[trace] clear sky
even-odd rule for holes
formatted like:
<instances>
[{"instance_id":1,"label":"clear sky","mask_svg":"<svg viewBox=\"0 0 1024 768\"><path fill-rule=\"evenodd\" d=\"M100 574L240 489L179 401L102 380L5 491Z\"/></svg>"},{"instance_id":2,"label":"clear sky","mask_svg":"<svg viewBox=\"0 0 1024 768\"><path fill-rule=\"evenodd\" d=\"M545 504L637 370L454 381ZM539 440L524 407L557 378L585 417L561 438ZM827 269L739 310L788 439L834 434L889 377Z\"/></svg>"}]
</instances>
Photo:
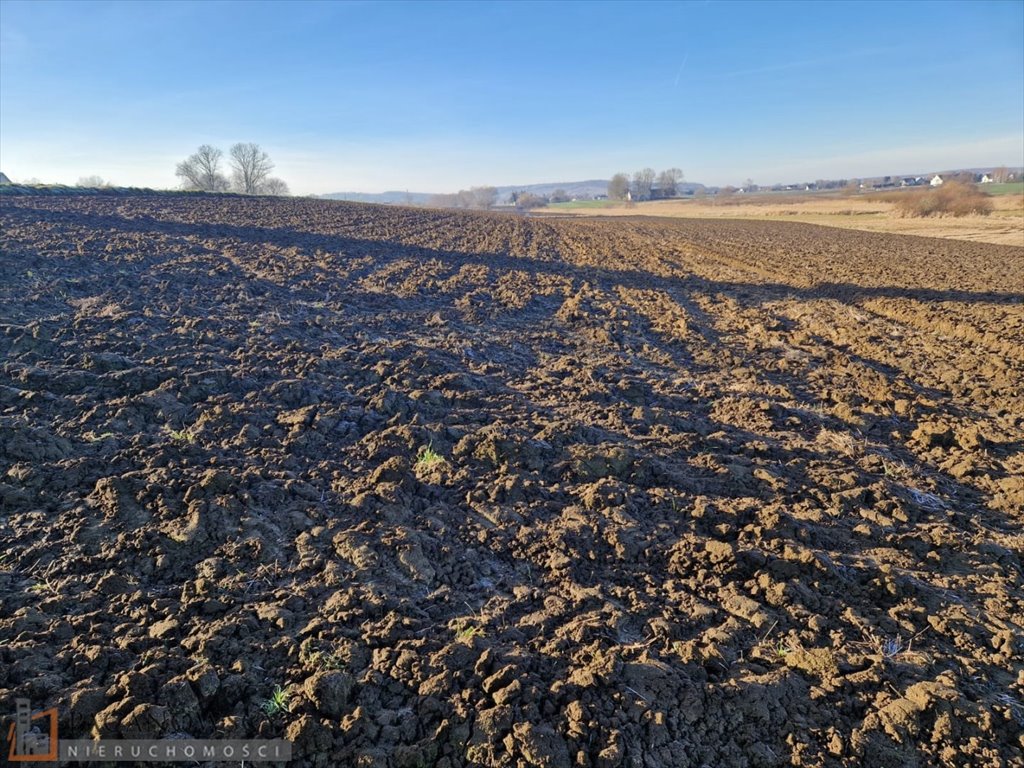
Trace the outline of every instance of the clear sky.
<instances>
[{"instance_id":1,"label":"clear sky","mask_svg":"<svg viewBox=\"0 0 1024 768\"><path fill-rule=\"evenodd\" d=\"M1018 0L955 2L753 2L561 3L119 2L0 1L0 169L13 179L71 183L94 173L121 185L175 186L174 166L204 142L227 149L236 141L254 141L266 149L294 193L389 190L450 191L463 187L606 178L617 171L678 166L689 180L711 184L783 182L1005 164L1024 165L1024 2Z\"/></svg>"}]
</instances>

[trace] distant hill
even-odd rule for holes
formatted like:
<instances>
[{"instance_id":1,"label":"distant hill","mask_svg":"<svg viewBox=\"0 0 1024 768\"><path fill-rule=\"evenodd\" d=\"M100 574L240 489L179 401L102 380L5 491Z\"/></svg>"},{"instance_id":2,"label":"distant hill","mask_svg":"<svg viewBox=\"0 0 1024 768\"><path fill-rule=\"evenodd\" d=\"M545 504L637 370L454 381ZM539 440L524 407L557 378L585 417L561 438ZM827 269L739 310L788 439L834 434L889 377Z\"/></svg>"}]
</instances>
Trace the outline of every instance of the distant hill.
<instances>
[{"instance_id":1,"label":"distant hill","mask_svg":"<svg viewBox=\"0 0 1024 768\"><path fill-rule=\"evenodd\" d=\"M564 190L570 198L588 199L607 194L608 180L600 179L578 181L497 186L498 204L511 202L509 197L514 193L526 192L542 196L548 196L557 190ZM340 192L319 195L320 198L361 202L391 204L426 204L435 193L389 191L380 193ZM705 188L703 184L687 182L679 183L680 194L691 193Z\"/></svg>"},{"instance_id":2,"label":"distant hill","mask_svg":"<svg viewBox=\"0 0 1024 768\"><path fill-rule=\"evenodd\" d=\"M426 203L435 193L430 193L399 191L388 191L379 193L341 192L317 195L321 199L327 199L369 203L388 204L403 204L416 205Z\"/></svg>"},{"instance_id":3,"label":"distant hill","mask_svg":"<svg viewBox=\"0 0 1024 768\"><path fill-rule=\"evenodd\" d=\"M11 184L10 180L4 173L0 172L0 184Z\"/></svg>"},{"instance_id":4,"label":"distant hill","mask_svg":"<svg viewBox=\"0 0 1024 768\"><path fill-rule=\"evenodd\" d=\"M557 190L564 190L570 198L592 198L598 195L607 195L608 180L596 179L582 181L517 185L497 186L499 202L510 202L510 195L515 192L525 192L542 196L548 196Z\"/></svg>"}]
</instances>

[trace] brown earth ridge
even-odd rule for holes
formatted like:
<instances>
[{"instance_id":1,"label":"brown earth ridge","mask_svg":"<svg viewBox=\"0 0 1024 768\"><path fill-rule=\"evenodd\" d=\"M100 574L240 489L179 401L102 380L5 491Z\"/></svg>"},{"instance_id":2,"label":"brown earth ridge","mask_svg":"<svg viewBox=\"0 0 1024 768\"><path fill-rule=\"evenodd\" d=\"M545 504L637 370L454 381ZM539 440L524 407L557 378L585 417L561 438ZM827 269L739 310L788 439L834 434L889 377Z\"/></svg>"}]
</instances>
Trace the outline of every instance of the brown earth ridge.
<instances>
[{"instance_id":1,"label":"brown earth ridge","mask_svg":"<svg viewBox=\"0 0 1024 768\"><path fill-rule=\"evenodd\" d=\"M297 766L400 768L495 766L674 768L693 766L1024 766L1024 534L1024 248L764 222L642 219L553 221L315 201L206 196L22 197L0 199L0 707L12 712L15 696L59 710L61 738L290 738ZM282 712L262 708L277 685L286 693Z\"/></svg>"}]
</instances>

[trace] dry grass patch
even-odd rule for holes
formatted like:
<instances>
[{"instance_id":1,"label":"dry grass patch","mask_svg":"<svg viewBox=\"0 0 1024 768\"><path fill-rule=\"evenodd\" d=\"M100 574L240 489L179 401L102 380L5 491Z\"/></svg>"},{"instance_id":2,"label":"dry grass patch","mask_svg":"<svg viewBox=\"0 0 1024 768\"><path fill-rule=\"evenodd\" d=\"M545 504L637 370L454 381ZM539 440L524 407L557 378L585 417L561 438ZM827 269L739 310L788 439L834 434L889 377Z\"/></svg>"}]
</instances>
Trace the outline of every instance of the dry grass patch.
<instances>
[{"instance_id":1,"label":"dry grass patch","mask_svg":"<svg viewBox=\"0 0 1024 768\"><path fill-rule=\"evenodd\" d=\"M757 202L754 195L739 203L722 204L712 199L697 199L641 202L628 209L625 205L575 210L558 209L558 217L650 216L681 218L771 220L797 222L849 229L1024 246L1024 195L1010 194L995 196L982 195L992 206L991 213L962 215L933 213L929 215L902 216L895 208L899 201L916 199L920 195L926 195L932 190L898 190L887 192L849 196L826 196L804 201L766 195Z\"/></svg>"},{"instance_id":2,"label":"dry grass patch","mask_svg":"<svg viewBox=\"0 0 1024 768\"><path fill-rule=\"evenodd\" d=\"M972 185L955 182L948 182L940 187L928 191L905 193L903 197L895 202L895 213L903 217L924 217L944 215L959 217L970 215L990 215L995 208L990 196L982 192Z\"/></svg>"}]
</instances>

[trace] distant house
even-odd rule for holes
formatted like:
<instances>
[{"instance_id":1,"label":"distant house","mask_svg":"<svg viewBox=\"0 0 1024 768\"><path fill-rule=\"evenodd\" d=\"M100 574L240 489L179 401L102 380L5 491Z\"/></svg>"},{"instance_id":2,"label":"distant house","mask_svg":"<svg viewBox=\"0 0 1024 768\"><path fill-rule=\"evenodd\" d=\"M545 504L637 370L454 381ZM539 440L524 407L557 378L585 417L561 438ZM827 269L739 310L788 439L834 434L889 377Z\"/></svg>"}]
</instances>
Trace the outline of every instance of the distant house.
<instances>
[{"instance_id":1,"label":"distant house","mask_svg":"<svg viewBox=\"0 0 1024 768\"><path fill-rule=\"evenodd\" d=\"M930 185L934 187L941 186L944 182L940 175L936 174L930 181Z\"/></svg>"},{"instance_id":2,"label":"distant house","mask_svg":"<svg viewBox=\"0 0 1024 768\"><path fill-rule=\"evenodd\" d=\"M993 183L993 179L987 174L983 174L980 180L980 183L984 184L989 183Z\"/></svg>"},{"instance_id":3,"label":"distant house","mask_svg":"<svg viewBox=\"0 0 1024 768\"><path fill-rule=\"evenodd\" d=\"M881 189L892 188L896 186L896 180L891 176L886 176L880 179L871 179L869 186L874 189Z\"/></svg>"}]
</instances>

